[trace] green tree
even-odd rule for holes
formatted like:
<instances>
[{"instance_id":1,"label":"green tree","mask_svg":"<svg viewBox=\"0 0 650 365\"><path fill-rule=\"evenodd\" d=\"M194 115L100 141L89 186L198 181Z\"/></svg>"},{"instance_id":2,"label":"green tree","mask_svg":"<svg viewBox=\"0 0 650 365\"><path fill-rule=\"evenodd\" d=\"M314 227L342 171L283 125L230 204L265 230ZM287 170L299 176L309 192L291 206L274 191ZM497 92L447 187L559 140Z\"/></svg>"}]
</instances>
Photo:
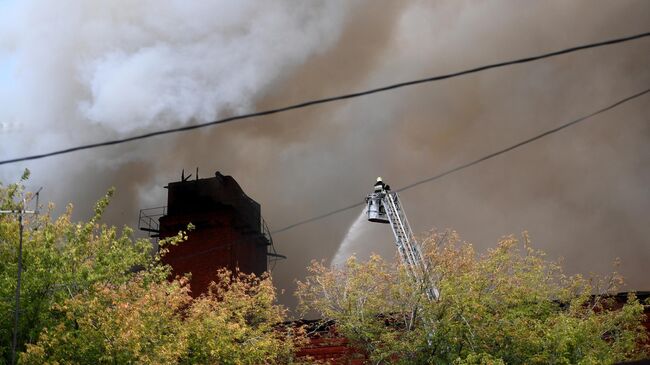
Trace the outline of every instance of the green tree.
<instances>
[{"instance_id":1,"label":"green tree","mask_svg":"<svg viewBox=\"0 0 650 365\"><path fill-rule=\"evenodd\" d=\"M148 274L138 274L125 284L95 284L92 289L82 293L53 306L53 310L61 314L61 319L54 325L43 329L36 344L28 344L26 353L21 355L20 364L125 364L129 363L150 364L174 364L182 355L186 347L186 342L183 335L182 309L189 304L191 298L187 293L188 288L176 282L158 281L148 282Z\"/></svg>"},{"instance_id":2,"label":"green tree","mask_svg":"<svg viewBox=\"0 0 650 365\"><path fill-rule=\"evenodd\" d=\"M192 300L185 279L170 281L153 280L148 272L140 272L125 284L96 284L93 289L66 300L60 305L55 305L54 310L60 312L64 319L54 326L44 329L37 343L27 345L27 352L21 356L21 364L286 364L292 362L294 351L289 333L276 333L275 327L284 317L284 310L275 304L275 290L269 278L243 274L235 275L224 269L218 272L218 284L213 283L210 292Z\"/></svg>"},{"instance_id":3,"label":"green tree","mask_svg":"<svg viewBox=\"0 0 650 365\"><path fill-rule=\"evenodd\" d=\"M66 212L56 219L52 218L53 205L49 205L40 215L24 215L23 254L23 266L19 331L19 350L24 350L24 344L35 341L43 328L56 324L60 319L53 306L86 291L97 283L123 284L131 278L133 268L153 265L149 240L132 240L132 230L126 227L120 232L114 227L98 223L113 191L112 190L96 204L93 217L87 222L71 223L72 206L68 206ZM9 363L13 331L14 295L16 283L19 225L17 214L0 215L0 360ZM6 187L0 186L0 209L21 209L24 192L21 184L12 184Z\"/></svg>"},{"instance_id":4,"label":"green tree","mask_svg":"<svg viewBox=\"0 0 650 365\"><path fill-rule=\"evenodd\" d=\"M219 270L217 282L212 284L208 293L194 300L186 312L185 334L188 350L180 363L185 364L288 364L294 361L295 344L302 342L302 335L298 329L287 328L283 331L277 331L277 325L285 319L285 309L276 304L276 291L269 276L258 277L240 273L234 276L226 270Z\"/></svg>"},{"instance_id":5,"label":"green tree","mask_svg":"<svg viewBox=\"0 0 650 365\"><path fill-rule=\"evenodd\" d=\"M621 282L620 276L614 273L609 278L588 280L580 276L566 276L558 264L547 260L542 252L532 249L525 233L522 242L514 237L504 237L496 247L484 254L477 254L471 245L460 241L456 233L451 232L443 236L433 233L423 241L425 255L431 263L431 274L441 292L440 300L429 303L423 292L407 276L402 265L390 265L374 255L365 263L351 257L345 267L331 269L315 261L310 268L311 274L299 286L297 293L302 311L315 310L325 318L335 319L338 330L369 356L373 363L436 364L601 364L647 356L647 350L639 345L647 336L642 325L643 307L632 294L622 309L614 310L611 296Z\"/></svg>"}]
</instances>

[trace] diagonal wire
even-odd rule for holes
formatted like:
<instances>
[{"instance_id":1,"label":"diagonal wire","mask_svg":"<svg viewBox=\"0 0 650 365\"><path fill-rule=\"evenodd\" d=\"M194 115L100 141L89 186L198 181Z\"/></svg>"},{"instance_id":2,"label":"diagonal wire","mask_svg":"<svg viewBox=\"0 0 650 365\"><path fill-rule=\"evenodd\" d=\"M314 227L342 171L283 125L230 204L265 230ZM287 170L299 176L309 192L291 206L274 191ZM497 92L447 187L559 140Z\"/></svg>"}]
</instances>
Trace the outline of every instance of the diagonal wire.
<instances>
[{"instance_id":1,"label":"diagonal wire","mask_svg":"<svg viewBox=\"0 0 650 365\"><path fill-rule=\"evenodd\" d=\"M650 92L650 88L619 100L603 108L574 120L524 140L515 144L466 163L445 171L441 173L412 183L395 190L395 192L401 192L415 187L420 185L434 181L453 173L470 167L516 149L520 147L550 135L577 124L597 115L605 112L632 100L642 96ZM365 205L365 201L360 201L348 206L338 209L310 218L300 221L271 232L273 234L283 232L299 226L319 220L360 206Z\"/></svg>"},{"instance_id":2,"label":"diagonal wire","mask_svg":"<svg viewBox=\"0 0 650 365\"><path fill-rule=\"evenodd\" d=\"M636 40L650 36L650 31L630 36L608 40L600 42L577 46L561 50L523 58L486 65L452 73L415 80L397 83L364 91L313 100L278 108L253 113L238 115L209 122L170 129L161 130L123 138L77 146L40 154L1 160L0 165L10 164L18 162L45 158L95 148L120 144L167 134L178 133L230 122L258 117L309 107L315 105L329 103L387 91L394 89L452 78L496 68L525 63L583 50Z\"/></svg>"}]
</instances>

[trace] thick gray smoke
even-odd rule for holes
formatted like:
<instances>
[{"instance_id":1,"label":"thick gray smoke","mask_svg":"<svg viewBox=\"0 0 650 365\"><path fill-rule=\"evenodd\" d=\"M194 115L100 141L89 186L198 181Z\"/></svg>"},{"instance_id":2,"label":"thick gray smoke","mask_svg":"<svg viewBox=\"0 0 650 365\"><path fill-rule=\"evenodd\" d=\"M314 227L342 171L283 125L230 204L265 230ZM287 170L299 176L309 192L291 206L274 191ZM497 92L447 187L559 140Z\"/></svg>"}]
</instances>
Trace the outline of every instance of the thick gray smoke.
<instances>
[{"instance_id":1,"label":"thick gray smoke","mask_svg":"<svg viewBox=\"0 0 650 365\"><path fill-rule=\"evenodd\" d=\"M55 2L11 1L0 8L0 64L12 67L9 78L0 73L1 156L5 157L42 152L61 147L251 111L443 73L611 38L648 31L650 4L646 1L422 1L223 2L127 1L100 2L72 0ZM600 108L650 86L650 41L646 39L464 77L187 133L0 168L1 180L15 178L26 165L34 171L33 185L44 185L50 200L75 202L82 216L107 187L114 185L119 190L109 215L110 222L135 225L138 208L164 204L164 183L178 179L182 168L210 175L217 169L236 178L248 194L262 204L263 213L273 229L362 200L378 175L397 188L473 159ZM648 210L650 206L650 102L646 96L577 126L480 165L401 194L414 231L451 227L480 248L492 247L501 235L529 230L535 243L553 258L563 257L570 272L608 272L615 257L621 257L630 289L650 290L645 267L650 257ZM303 276L310 259L331 259L359 211L353 210L276 235L276 247L290 258L278 264L274 276L279 287L288 290L282 300L290 305L293 280ZM392 258L394 251L391 232L386 225L370 225L348 249L363 256L373 251ZM3 63L2 54L12 56Z\"/></svg>"}]
</instances>

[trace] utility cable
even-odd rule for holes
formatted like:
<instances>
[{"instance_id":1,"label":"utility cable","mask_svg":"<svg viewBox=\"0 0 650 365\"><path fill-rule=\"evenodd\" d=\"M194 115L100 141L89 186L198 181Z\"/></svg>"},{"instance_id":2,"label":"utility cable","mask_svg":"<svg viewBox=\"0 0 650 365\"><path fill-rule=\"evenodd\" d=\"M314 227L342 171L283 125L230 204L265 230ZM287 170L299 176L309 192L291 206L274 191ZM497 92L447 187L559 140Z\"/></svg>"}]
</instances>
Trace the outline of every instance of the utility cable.
<instances>
[{"instance_id":1,"label":"utility cable","mask_svg":"<svg viewBox=\"0 0 650 365\"><path fill-rule=\"evenodd\" d=\"M612 109L625 103L642 96L650 92L650 88L620 100L608 106L569 122L529 138L510 146L450 169L438 174L412 183L395 190L395 192L401 192L429 182L434 181L453 173L470 167L508 152L552 134L579 123L597 115ZM361 201L336 210L297 222L271 232L273 234L283 232L305 224L313 222L345 211L364 205L365 201Z\"/></svg>"},{"instance_id":2,"label":"utility cable","mask_svg":"<svg viewBox=\"0 0 650 365\"><path fill-rule=\"evenodd\" d=\"M124 138L77 146L40 154L1 160L0 165L45 158L95 148L120 144L167 134L178 133L230 122L269 115L326 103L355 98L367 95L388 91L394 89L452 78L475 73L491 69L530 62L592 48L626 42L650 36L650 32L593 43L569 48L544 54L491 64L451 73L398 83L364 91L313 100L278 108L257 112L229 117L209 122L151 132Z\"/></svg>"}]
</instances>

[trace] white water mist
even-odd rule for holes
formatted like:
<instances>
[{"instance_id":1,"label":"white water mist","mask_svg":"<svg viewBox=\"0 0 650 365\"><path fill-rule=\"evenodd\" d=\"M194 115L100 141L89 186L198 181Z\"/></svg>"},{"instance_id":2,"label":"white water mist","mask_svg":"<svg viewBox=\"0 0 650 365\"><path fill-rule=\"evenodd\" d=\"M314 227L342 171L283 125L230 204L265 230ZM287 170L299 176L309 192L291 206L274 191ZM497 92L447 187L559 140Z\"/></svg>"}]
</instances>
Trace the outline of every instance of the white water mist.
<instances>
[{"instance_id":1,"label":"white water mist","mask_svg":"<svg viewBox=\"0 0 650 365\"><path fill-rule=\"evenodd\" d=\"M354 254L353 250L355 243L357 243L359 239L368 229L369 225L366 219L366 212L364 208L354 222L350 226L335 255L331 263L331 267L342 267L347 259Z\"/></svg>"}]
</instances>

